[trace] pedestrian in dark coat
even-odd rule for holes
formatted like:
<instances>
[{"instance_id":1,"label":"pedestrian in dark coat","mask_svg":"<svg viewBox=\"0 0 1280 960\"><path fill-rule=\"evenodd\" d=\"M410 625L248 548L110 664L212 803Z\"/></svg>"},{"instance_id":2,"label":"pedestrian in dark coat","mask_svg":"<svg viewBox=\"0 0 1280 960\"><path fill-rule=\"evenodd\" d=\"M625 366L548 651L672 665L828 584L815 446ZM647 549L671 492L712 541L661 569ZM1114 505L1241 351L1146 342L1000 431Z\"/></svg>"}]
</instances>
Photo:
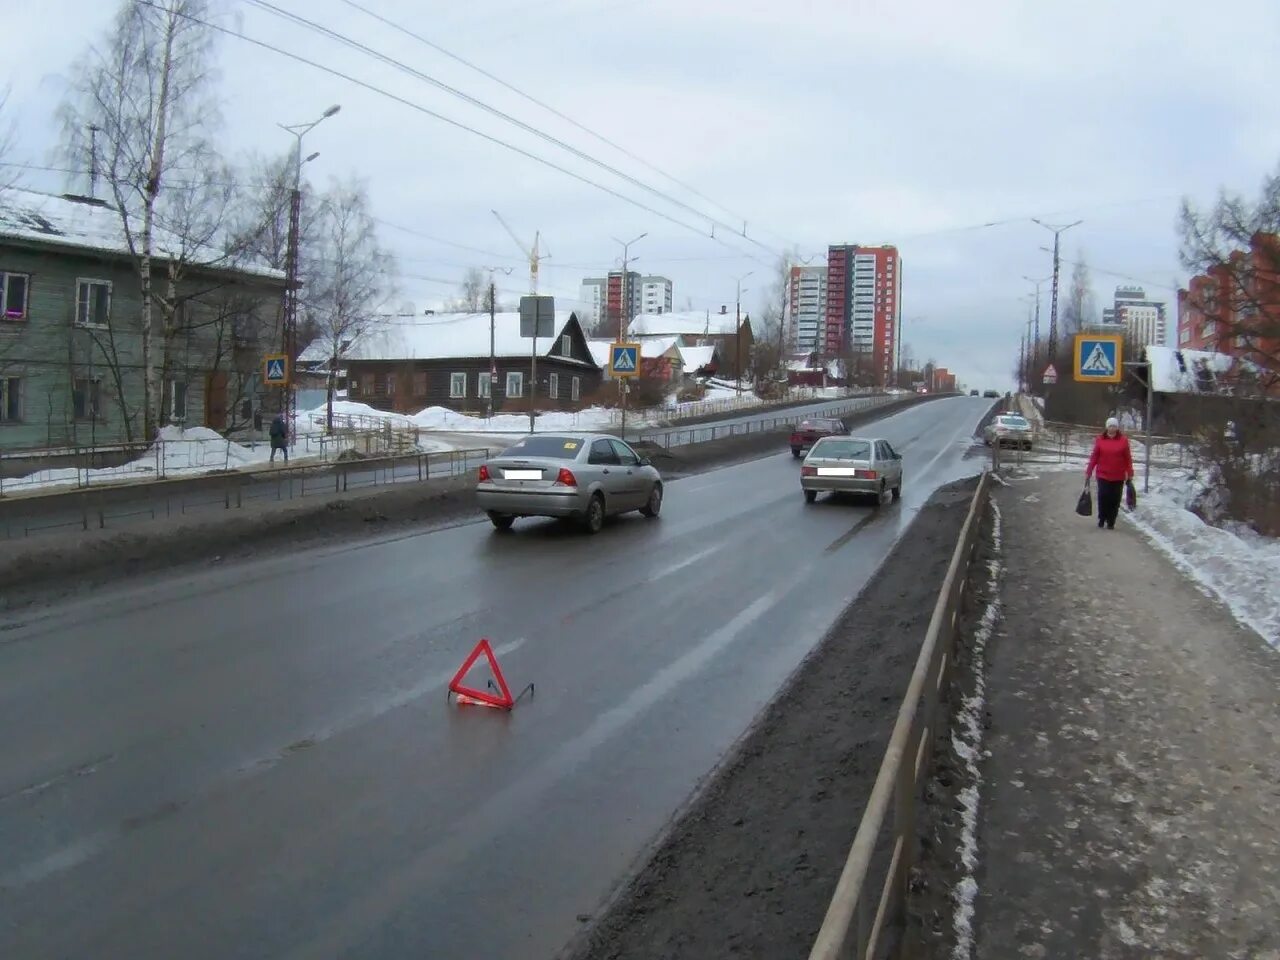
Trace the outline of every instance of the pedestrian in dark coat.
<instances>
[{"instance_id":1,"label":"pedestrian in dark coat","mask_svg":"<svg viewBox=\"0 0 1280 960\"><path fill-rule=\"evenodd\" d=\"M288 463L288 440L286 423L283 414L279 412L270 423L269 434L271 447L270 462L274 462L276 451L280 449L283 453L284 462Z\"/></svg>"},{"instance_id":2,"label":"pedestrian in dark coat","mask_svg":"<svg viewBox=\"0 0 1280 960\"><path fill-rule=\"evenodd\" d=\"M1104 432L1096 439L1086 470L1086 484L1096 472L1098 497L1098 528L1114 529L1124 492L1125 483L1133 479L1134 469L1129 440L1121 431L1118 419L1111 417L1106 422Z\"/></svg>"}]
</instances>

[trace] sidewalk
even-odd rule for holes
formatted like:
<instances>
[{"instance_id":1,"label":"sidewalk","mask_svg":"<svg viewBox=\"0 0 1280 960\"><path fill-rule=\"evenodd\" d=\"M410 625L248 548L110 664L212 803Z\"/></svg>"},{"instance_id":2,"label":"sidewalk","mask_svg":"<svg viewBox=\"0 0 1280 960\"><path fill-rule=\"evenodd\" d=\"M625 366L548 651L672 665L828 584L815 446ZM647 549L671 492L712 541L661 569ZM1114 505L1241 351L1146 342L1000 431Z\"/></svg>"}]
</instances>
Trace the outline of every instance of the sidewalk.
<instances>
[{"instance_id":1,"label":"sidewalk","mask_svg":"<svg viewBox=\"0 0 1280 960\"><path fill-rule=\"evenodd\" d=\"M1003 518L1002 622L987 647L988 718L979 805L975 956L987 960L1020 958L1280 958L1280 656L1188 581L1122 517L1116 531L1104 531L1072 512L1080 486L1079 473L1048 473L995 492Z\"/></svg>"}]
</instances>

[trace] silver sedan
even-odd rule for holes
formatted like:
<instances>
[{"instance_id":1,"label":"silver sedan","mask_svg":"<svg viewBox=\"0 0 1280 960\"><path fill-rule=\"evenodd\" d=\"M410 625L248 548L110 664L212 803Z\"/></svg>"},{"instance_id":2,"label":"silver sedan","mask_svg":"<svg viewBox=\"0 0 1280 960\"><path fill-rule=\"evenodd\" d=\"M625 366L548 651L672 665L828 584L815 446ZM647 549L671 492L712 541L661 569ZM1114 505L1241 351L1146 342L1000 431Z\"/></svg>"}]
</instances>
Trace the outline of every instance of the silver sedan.
<instances>
[{"instance_id":1,"label":"silver sedan","mask_svg":"<svg viewBox=\"0 0 1280 960\"><path fill-rule=\"evenodd\" d=\"M801 485L807 503L815 502L819 492L843 493L873 495L880 501L886 491L891 492L893 499L899 499L903 480L902 458L886 440L877 438L843 437L827 437L818 441L809 452L801 467Z\"/></svg>"},{"instance_id":2,"label":"silver sedan","mask_svg":"<svg viewBox=\"0 0 1280 960\"><path fill-rule=\"evenodd\" d=\"M497 530L508 530L518 517L572 518L581 521L590 534L600 531L606 517L637 510L647 517L657 517L662 507L663 489L661 474L650 462L619 438L601 434L529 435L479 468L476 497Z\"/></svg>"},{"instance_id":3,"label":"silver sedan","mask_svg":"<svg viewBox=\"0 0 1280 960\"><path fill-rule=\"evenodd\" d=\"M988 446L1010 446L1031 450L1034 442L1034 429L1030 421L1020 415L1000 414L984 428L984 443Z\"/></svg>"}]
</instances>

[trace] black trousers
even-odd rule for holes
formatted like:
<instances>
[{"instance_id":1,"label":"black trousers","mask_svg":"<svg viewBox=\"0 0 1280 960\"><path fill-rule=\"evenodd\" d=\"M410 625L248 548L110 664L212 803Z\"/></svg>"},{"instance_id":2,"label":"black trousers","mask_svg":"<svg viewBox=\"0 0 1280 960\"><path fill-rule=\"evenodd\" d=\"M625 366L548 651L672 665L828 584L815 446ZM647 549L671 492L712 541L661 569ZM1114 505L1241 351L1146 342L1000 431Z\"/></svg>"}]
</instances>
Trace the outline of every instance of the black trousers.
<instances>
[{"instance_id":1,"label":"black trousers","mask_svg":"<svg viewBox=\"0 0 1280 960\"><path fill-rule=\"evenodd\" d=\"M1111 481L1097 478L1098 494L1098 517L1100 526L1105 523L1109 527L1114 527L1119 513L1124 491L1124 481Z\"/></svg>"}]
</instances>

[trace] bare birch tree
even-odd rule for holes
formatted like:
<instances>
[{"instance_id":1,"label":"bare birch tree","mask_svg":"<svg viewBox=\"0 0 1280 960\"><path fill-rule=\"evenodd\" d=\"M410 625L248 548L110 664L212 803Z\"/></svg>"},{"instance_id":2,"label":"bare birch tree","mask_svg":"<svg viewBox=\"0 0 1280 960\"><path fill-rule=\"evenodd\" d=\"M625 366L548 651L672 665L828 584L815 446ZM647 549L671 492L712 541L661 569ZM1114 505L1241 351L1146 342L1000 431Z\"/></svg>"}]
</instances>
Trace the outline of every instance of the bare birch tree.
<instances>
[{"instance_id":1,"label":"bare birch tree","mask_svg":"<svg viewBox=\"0 0 1280 960\"><path fill-rule=\"evenodd\" d=\"M335 381L339 361L347 345L365 331L393 291L394 264L390 253L381 247L369 208L366 187L359 180L334 183L324 195L319 212L313 273L304 294L306 306L316 319L318 338L327 359L326 416L327 429L332 430Z\"/></svg>"},{"instance_id":2,"label":"bare birch tree","mask_svg":"<svg viewBox=\"0 0 1280 960\"><path fill-rule=\"evenodd\" d=\"M1092 289L1091 275L1083 251L1074 266L1068 290L1061 316L1062 327L1061 336L1064 340L1097 321L1097 301Z\"/></svg>"},{"instance_id":3,"label":"bare birch tree","mask_svg":"<svg viewBox=\"0 0 1280 960\"><path fill-rule=\"evenodd\" d=\"M158 220L165 218L166 181L175 170L192 179L200 176L212 152L208 135L218 118L212 95L213 34L202 22L211 17L213 0L126 0L102 46L92 48L79 62L70 94L61 111L66 152L76 169L89 169L90 162L99 165L121 219L129 251L136 260L141 290L141 347L143 374L143 431L148 438L153 437L161 413L154 317L159 300L153 275ZM91 158L88 134L91 125L101 131L97 156ZM178 252L164 249L160 254L170 260ZM169 327L173 322L171 314L164 322Z\"/></svg>"}]
</instances>

